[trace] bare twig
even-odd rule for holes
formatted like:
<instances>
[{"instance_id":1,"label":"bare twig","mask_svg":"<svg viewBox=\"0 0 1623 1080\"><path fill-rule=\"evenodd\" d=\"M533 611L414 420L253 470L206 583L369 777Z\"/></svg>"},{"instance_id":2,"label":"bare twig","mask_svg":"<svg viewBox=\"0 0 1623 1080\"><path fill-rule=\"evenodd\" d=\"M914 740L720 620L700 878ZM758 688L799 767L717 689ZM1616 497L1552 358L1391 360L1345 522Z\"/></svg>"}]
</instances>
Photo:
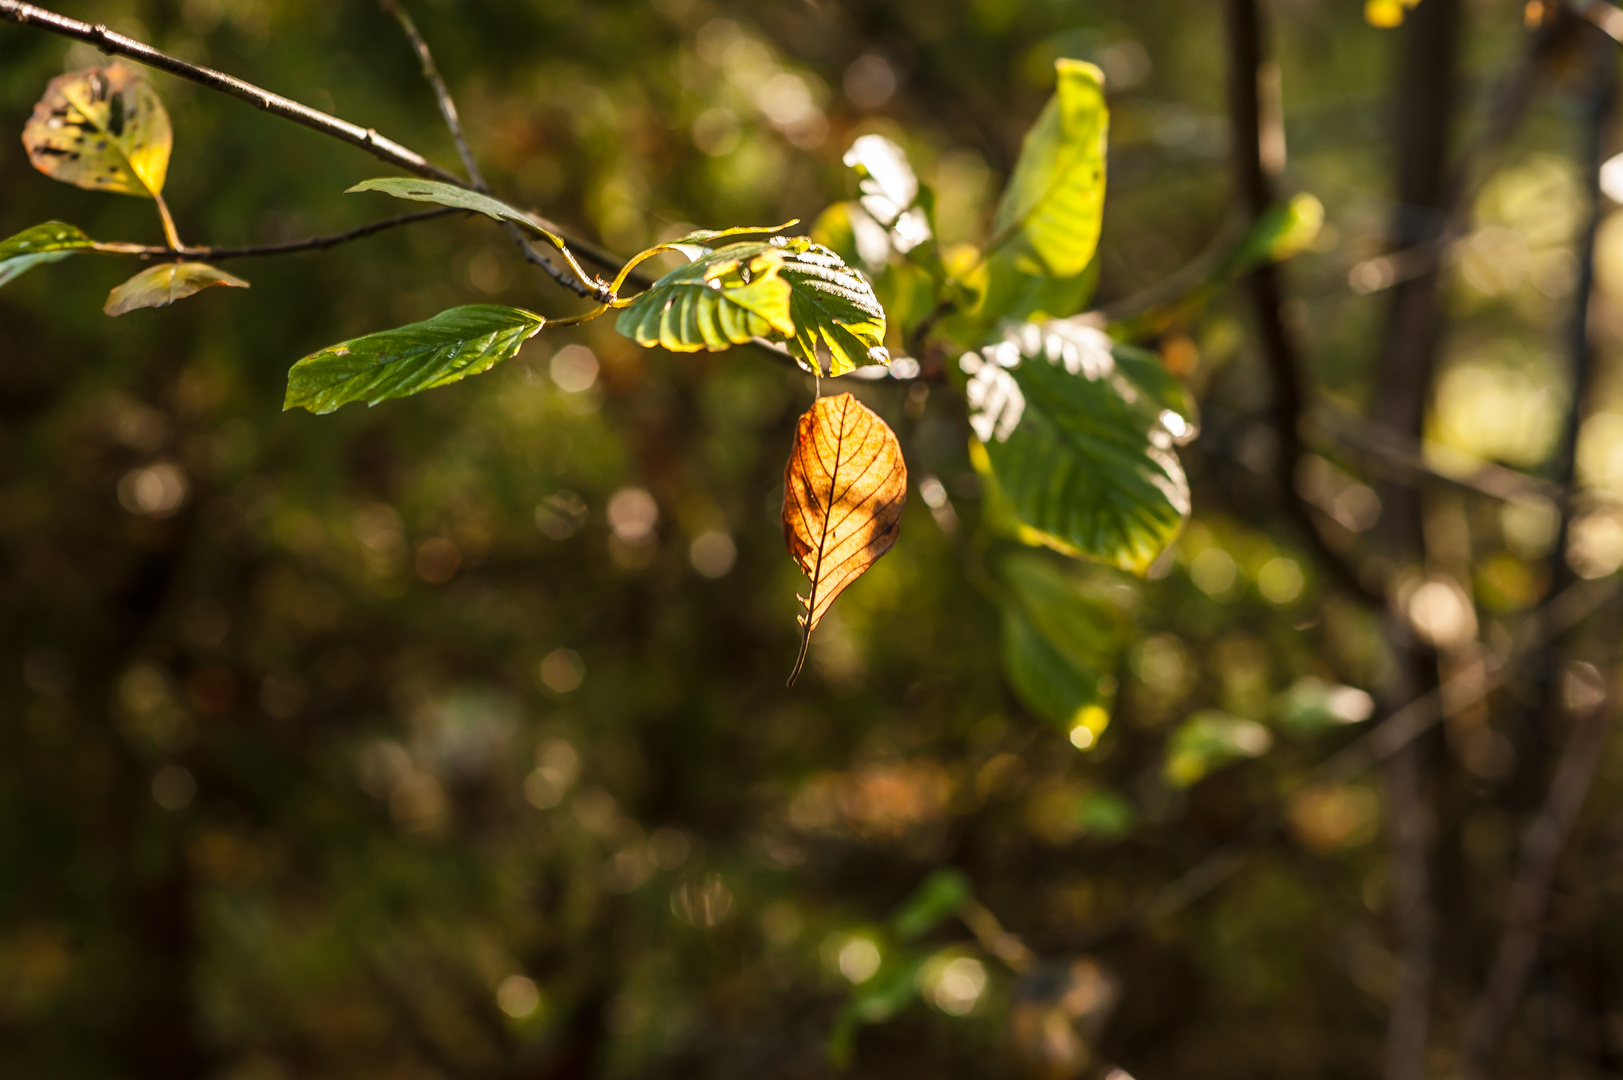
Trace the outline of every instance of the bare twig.
<instances>
[{"instance_id":1,"label":"bare twig","mask_svg":"<svg viewBox=\"0 0 1623 1080\"><path fill-rule=\"evenodd\" d=\"M1300 431L1305 405L1299 351L1283 315L1284 298L1280 268L1267 262L1250 273L1249 284L1263 353L1274 380L1274 430L1281 443L1283 494L1287 511L1318 559L1343 587L1370 606L1379 607L1386 603L1382 591L1366 584L1355 565L1330 545L1320 531L1309 504L1292 481L1306 452ZM1228 0L1227 13L1230 65L1228 98L1235 194L1248 223L1256 223L1273 205L1277 196L1264 154L1264 105L1260 87L1265 74L1263 19L1256 0Z\"/></svg>"},{"instance_id":2,"label":"bare twig","mask_svg":"<svg viewBox=\"0 0 1623 1080\"><path fill-rule=\"evenodd\" d=\"M373 154L381 160L426 178L462 185L464 181L428 161L425 157L375 132L268 91L233 76L176 58L100 24L86 23L19 0L0 0L0 18L22 26L33 26L92 45L109 55L120 55L238 99L268 113L288 119Z\"/></svg>"},{"instance_id":3,"label":"bare twig","mask_svg":"<svg viewBox=\"0 0 1623 1080\"><path fill-rule=\"evenodd\" d=\"M380 7L398 22L417 56L424 79L429 85L467 173L470 185L477 191L488 193L489 188L466 139L454 99L435 62L430 48L406 10L395 0L378 0ZM613 298L602 282L566 272L538 252L529 238L515 223L505 221L501 224L528 261L542 269L558 283L581 297L607 302Z\"/></svg>"},{"instance_id":4,"label":"bare twig","mask_svg":"<svg viewBox=\"0 0 1623 1080\"><path fill-rule=\"evenodd\" d=\"M429 84L472 186L478 191L485 192L489 190L465 137L454 100L436 65L430 49L407 11L395 0L378 0L380 7L397 20L417 55L424 78Z\"/></svg>"},{"instance_id":5,"label":"bare twig","mask_svg":"<svg viewBox=\"0 0 1623 1080\"><path fill-rule=\"evenodd\" d=\"M148 259L178 256L210 261L324 250L395 227L466 212L450 207L438 209L406 214L370 223L339 233L280 243L235 247L183 247L177 250L162 246L114 243L96 244L96 250L119 254L128 254Z\"/></svg>"},{"instance_id":6,"label":"bare twig","mask_svg":"<svg viewBox=\"0 0 1623 1080\"><path fill-rule=\"evenodd\" d=\"M1484 1080L1505 1029L1512 1019L1535 960L1557 860L1591 787L1609 726L1610 706L1604 700L1579 717L1552 779L1545 802L1525 833L1518 869L1511 888L1504 932L1485 988L1467 1020L1463 1040L1465 1080Z\"/></svg>"}]
</instances>

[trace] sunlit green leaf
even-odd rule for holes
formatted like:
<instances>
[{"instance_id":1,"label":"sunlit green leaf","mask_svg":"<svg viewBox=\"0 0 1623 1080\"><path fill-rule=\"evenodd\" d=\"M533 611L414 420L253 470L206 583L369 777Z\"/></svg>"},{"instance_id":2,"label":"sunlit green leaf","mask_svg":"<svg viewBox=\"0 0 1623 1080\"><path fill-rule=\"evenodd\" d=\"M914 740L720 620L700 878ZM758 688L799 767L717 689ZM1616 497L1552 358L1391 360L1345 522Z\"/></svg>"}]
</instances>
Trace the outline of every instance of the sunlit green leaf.
<instances>
[{"instance_id":1,"label":"sunlit green leaf","mask_svg":"<svg viewBox=\"0 0 1623 1080\"><path fill-rule=\"evenodd\" d=\"M3 286L33 267L60 260L78 252L93 248L94 242L75 226L53 221L31 227L0 242L0 286Z\"/></svg>"},{"instance_id":2,"label":"sunlit green leaf","mask_svg":"<svg viewBox=\"0 0 1623 1080\"><path fill-rule=\"evenodd\" d=\"M838 377L868 363L889 363L889 355L883 345L886 329L886 314L867 279L847 266L836 254L803 238L791 238L786 245L788 253L782 273L792 286L791 315L795 329L789 348L806 365L816 364L820 346L830 354L828 374Z\"/></svg>"},{"instance_id":3,"label":"sunlit green leaf","mask_svg":"<svg viewBox=\"0 0 1623 1080\"><path fill-rule=\"evenodd\" d=\"M1033 256L1039 269L1061 280L1079 275L1092 259L1099 235L1105 190L1105 149L1108 119L1103 90L1103 73L1091 63L1062 58L1055 62L1059 82L1055 93L1026 137L1021 154L997 210L993 228L1013 254Z\"/></svg>"},{"instance_id":4,"label":"sunlit green leaf","mask_svg":"<svg viewBox=\"0 0 1623 1080\"><path fill-rule=\"evenodd\" d=\"M1268 729L1253 721L1231 717L1212 709L1192 715L1174 730L1168 741L1165 774L1168 782L1177 787L1189 787L1213 771L1235 761L1261 756L1271 748L1273 740Z\"/></svg>"},{"instance_id":5,"label":"sunlit green leaf","mask_svg":"<svg viewBox=\"0 0 1623 1080\"><path fill-rule=\"evenodd\" d=\"M971 453L988 478L992 498L1005 500L1023 540L1142 573L1177 535L1190 510L1188 484L1173 447L1195 435L1196 419L1191 398L1151 355L1112 343L1103 333L1070 320L1014 327L1002 343L963 356L959 365L970 378L967 392L975 438Z\"/></svg>"},{"instance_id":6,"label":"sunlit green leaf","mask_svg":"<svg viewBox=\"0 0 1623 1080\"><path fill-rule=\"evenodd\" d=\"M328 413L351 401L364 401L370 405L444 385L484 371L518 353L522 344L542 328L545 319L525 310L492 305L470 305L447 310L426 321L340 343L300 360L290 371L284 409L302 407L319 414Z\"/></svg>"},{"instance_id":7,"label":"sunlit green leaf","mask_svg":"<svg viewBox=\"0 0 1623 1080\"><path fill-rule=\"evenodd\" d=\"M862 364L889 360L882 347L886 318L870 284L832 252L798 237L732 244L700 254L694 262L666 274L622 311L616 325L621 333L646 346L660 345L673 351L721 350L757 337L787 342L792 353L809 364L821 345L832 357L832 374L843 374Z\"/></svg>"},{"instance_id":8,"label":"sunlit green leaf","mask_svg":"<svg viewBox=\"0 0 1623 1080\"><path fill-rule=\"evenodd\" d=\"M1002 561L999 574L1009 590L1004 606L1004 667L1017 694L1031 710L1071 732L1085 727L1087 735L1073 734L1073 741L1090 747L1106 726L1114 693L1114 671L1128 628L1119 606L1097 589L1087 589L1076 575L1035 552L1013 552Z\"/></svg>"},{"instance_id":9,"label":"sunlit green leaf","mask_svg":"<svg viewBox=\"0 0 1623 1080\"><path fill-rule=\"evenodd\" d=\"M162 193L172 146L171 122L161 101L150 85L131 69L115 63L109 66L68 73L52 80L24 128L23 141L33 165L49 177L84 188L149 197Z\"/></svg>"},{"instance_id":10,"label":"sunlit green leaf","mask_svg":"<svg viewBox=\"0 0 1623 1080\"><path fill-rule=\"evenodd\" d=\"M968 879L959 870L943 869L934 872L905 900L892 918L893 930L902 941L910 941L922 936L959 911L971 896L971 887Z\"/></svg>"},{"instance_id":11,"label":"sunlit green leaf","mask_svg":"<svg viewBox=\"0 0 1623 1080\"><path fill-rule=\"evenodd\" d=\"M795 332L790 312L791 286L781 273L786 258L782 249L766 242L735 243L714 251L703 250L694 261L665 275L621 312L616 323L619 332L645 346L658 345L675 352L718 351L759 337L783 340Z\"/></svg>"},{"instance_id":12,"label":"sunlit green leaf","mask_svg":"<svg viewBox=\"0 0 1623 1080\"><path fill-rule=\"evenodd\" d=\"M118 316L134 310L166 306L214 287L250 288L249 283L203 262L162 263L143 271L112 290L104 307L104 314Z\"/></svg>"}]
</instances>

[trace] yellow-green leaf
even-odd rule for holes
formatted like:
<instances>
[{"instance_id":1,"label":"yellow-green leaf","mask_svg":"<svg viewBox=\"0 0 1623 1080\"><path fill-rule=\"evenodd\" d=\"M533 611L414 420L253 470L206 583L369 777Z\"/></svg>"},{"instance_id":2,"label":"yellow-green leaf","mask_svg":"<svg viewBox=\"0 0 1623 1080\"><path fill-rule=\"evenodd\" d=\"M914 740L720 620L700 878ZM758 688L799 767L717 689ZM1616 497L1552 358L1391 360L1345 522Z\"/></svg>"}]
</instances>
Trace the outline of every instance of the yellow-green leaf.
<instances>
[{"instance_id":1,"label":"yellow-green leaf","mask_svg":"<svg viewBox=\"0 0 1623 1080\"><path fill-rule=\"evenodd\" d=\"M1105 189L1105 151L1108 117L1104 99L1102 72L1092 64L1064 58L1057 60L1058 88L1026 137L1020 157L998 207L994 229L1015 255L1029 254L1053 278L1071 278L1081 273L1091 260L1098 242Z\"/></svg>"},{"instance_id":2,"label":"yellow-green leaf","mask_svg":"<svg viewBox=\"0 0 1623 1080\"><path fill-rule=\"evenodd\" d=\"M183 263L166 263L147 269L112 290L104 307L105 315L118 316L137 309L163 307L212 287L250 288L248 282L204 263L187 262Z\"/></svg>"},{"instance_id":3,"label":"yellow-green leaf","mask_svg":"<svg viewBox=\"0 0 1623 1080\"><path fill-rule=\"evenodd\" d=\"M783 339L796 329L790 315L791 286L782 276L784 251L766 242L735 243L714 251L698 248L695 260L664 275L623 310L616 321L619 332L645 346L658 345L675 352L720 351L756 337Z\"/></svg>"},{"instance_id":4,"label":"yellow-green leaf","mask_svg":"<svg viewBox=\"0 0 1623 1080\"><path fill-rule=\"evenodd\" d=\"M35 266L60 260L78 252L93 248L94 242L75 226L53 221L29 228L0 242L0 286L4 285Z\"/></svg>"},{"instance_id":5,"label":"yellow-green leaf","mask_svg":"<svg viewBox=\"0 0 1623 1080\"><path fill-rule=\"evenodd\" d=\"M718 351L757 337L788 343L790 351L810 369L821 347L830 357L830 374L842 375L863 364L889 362L884 348L885 314L868 280L849 268L836 254L801 237L775 237L771 242L739 242L714 250L692 246L693 262L668 273L630 303L620 314L616 329L644 346L659 345L677 352Z\"/></svg>"},{"instance_id":6,"label":"yellow-green leaf","mask_svg":"<svg viewBox=\"0 0 1623 1080\"><path fill-rule=\"evenodd\" d=\"M172 133L168 114L154 89L137 73L117 63L108 66L69 73L52 80L24 128L23 141L32 164L47 176L88 189L155 198L163 190L172 146Z\"/></svg>"}]
</instances>

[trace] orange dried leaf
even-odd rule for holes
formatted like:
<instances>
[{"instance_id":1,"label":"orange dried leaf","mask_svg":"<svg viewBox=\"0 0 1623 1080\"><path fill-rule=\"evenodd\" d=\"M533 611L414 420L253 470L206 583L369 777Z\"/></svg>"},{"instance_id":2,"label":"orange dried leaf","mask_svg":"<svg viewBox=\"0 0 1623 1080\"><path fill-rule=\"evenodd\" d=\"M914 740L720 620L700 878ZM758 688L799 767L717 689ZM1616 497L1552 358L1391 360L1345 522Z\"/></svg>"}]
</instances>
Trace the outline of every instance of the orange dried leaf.
<instances>
[{"instance_id":1,"label":"orange dried leaf","mask_svg":"<svg viewBox=\"0 0 1623 1080\"><path fill-rule=\"evenodd\" d=\"M789 685L794 683L805 661L810 634L839 593L894 545L907 492L906 468L896 435L880 418L848 393L819 399L798 421L795 443L785 471L785 493L782 516L787 550L811 581L811 594L803 599L802 642Z\"/></svg>"}]
</instances>

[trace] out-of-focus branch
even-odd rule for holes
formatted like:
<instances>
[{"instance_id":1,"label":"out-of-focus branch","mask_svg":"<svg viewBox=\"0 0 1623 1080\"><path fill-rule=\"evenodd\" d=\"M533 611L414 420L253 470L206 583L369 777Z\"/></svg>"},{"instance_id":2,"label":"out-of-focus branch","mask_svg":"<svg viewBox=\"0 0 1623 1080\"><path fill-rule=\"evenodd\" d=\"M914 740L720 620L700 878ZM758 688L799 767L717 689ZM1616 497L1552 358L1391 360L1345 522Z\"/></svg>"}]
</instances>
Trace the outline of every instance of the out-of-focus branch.
<instances>
[{"instance_id":1,"label":"out-of-focus branch","mask_svg":"<svg viewBox=\"0 0 1623 1080\"><path fill-rule=\"evenodd\" d=\"M1579 704L1576 726L1554 772L1541 808L1526 832L1519 870L1512 887L1504 931L1487 983L1468 1019L1462 1039L1462 1080L1486 1080L1505 1029L1513 1019L1535 962L1557 856L1588 792L1605 734L1608 710L1602 693L1601 701ZM1598 184L1615 78L1615 42L1592 30L1584 44L1590 69L1583 105L1584 126L1581 173L1586 179L1588 212L1579 241L1579 273L1568 333L1572 394L1556 458L1558 484L1569 489L1576 478L1576 445L1595 377L1595 347L1590 334L1590 307L1595 278L1595 241L1605 205ZM1522 768L1531 778L1543 775L1547 754L1543 732L1558 718L1563 648L1554 638L1529 663L1539 692L1528 714L1530 735L1517 750ZM1575 578L1565 553L1573 515L1563 505L1554 548L1549 559L1549 578L1558 588Z\"/></svg>"},{"instance_id":2,"label":"out-of-focus branch","mask_svg":"<svg viewBox=\"0 0 1623 1080\"><path fill-rule=\"evenodd\" d=\"M1326 541L1308 503L1292 482L1307 451L1300 432L1305 405L1299 350L1285 319L1281 269L1271 262L1254 269L1248 280L1263 353L1274 379L1274 431L1280 441L1282 492L1289 515L1321 563L1342 586L1372 607L1385 605L1384 593L1366 584L1357 567ZM1257 0L1227 0L1229 84L1228 95L1234 194L1248 224L1257 222L1275 202L1273 175L1283 164L1283 134L1278 129L1278 109L1267 109L1262 87L1274 84L1264 59L1264 30Z\"/></svg>"},{"instance_id":3,"label":"out-of-focus branch","mask_svg":"<svg viewBox=\"0 0 1623 1080\"><path fill-rule=\"evenodd\" d=\"M1610 704L1604 700L1580 715L1553 777L1544 804L1525 833L1517 872L1511 888L1505 928L1486 986L1467 1020L1463 1038L1463 1080L1486 1080L1495 1051L1516 1010L1536 958L1557 859L1585 801L1598 765L1609 726Z\"/></svg>"},{"instance_id":4,"label":"out-of-focus branch","mask_svg":"<svg viewBox=\"0 0 1623 1080\"><path fill-rule=\"evenodd\" d=\"M1578 582L1549 600L1523 624L1511 646L1501 657L1487 657L1393 712L1360 737L1332 755L1280 795L1283 804L1296 792L1316 784L1344 784L1406 749L1447 715L1487 699L1519 671L1528 656L1572 630L1623 594L1623 581ZM1245 865L1248 854L1280 832L1284 815L1277 809L1259 815L1236 839L1215 850L1177 878L1157 890L1125 920L1063 944L1066 949L1093 949L1117 940L1135 930L1176 914L1220 886Z\"/></svg>"},{"instance_id":5,"label":"out-of-focus branch","mask_svg":"<svg viewBox=\"0 0 1623 1080\"><path fill-rule=\"evenodd\" d=\"M1446 214L1441 228L1385 254L1357 263L1348 274L1348 284L1358 293L1369 294L1397 286L1437 270L1449 250L1464 236L1469 227L1474 195L1491 171L1489 165L1513 136L1536 85L1540 68L1574 27L1570 18L1562 18L1559 10L1530 33L1520 61L1500 79L1492 90L1481 130L1464 151L1449 180L1451 210Z\"/></svg>"},{"instance_id":6,"label":"out-of-focus branch","mask_svg":"<svg viewBox=\"0 0 1623 1080\"><path fill-rule=\"evenodd\" d=\"M380 7L398 21L418 57L423 77L433 92L440 111L473 188L483 193L489 190L464 134L455 102L434 60L430 49L407 11L395 0L378 0Z\"/></svg>"}]
</instances>

